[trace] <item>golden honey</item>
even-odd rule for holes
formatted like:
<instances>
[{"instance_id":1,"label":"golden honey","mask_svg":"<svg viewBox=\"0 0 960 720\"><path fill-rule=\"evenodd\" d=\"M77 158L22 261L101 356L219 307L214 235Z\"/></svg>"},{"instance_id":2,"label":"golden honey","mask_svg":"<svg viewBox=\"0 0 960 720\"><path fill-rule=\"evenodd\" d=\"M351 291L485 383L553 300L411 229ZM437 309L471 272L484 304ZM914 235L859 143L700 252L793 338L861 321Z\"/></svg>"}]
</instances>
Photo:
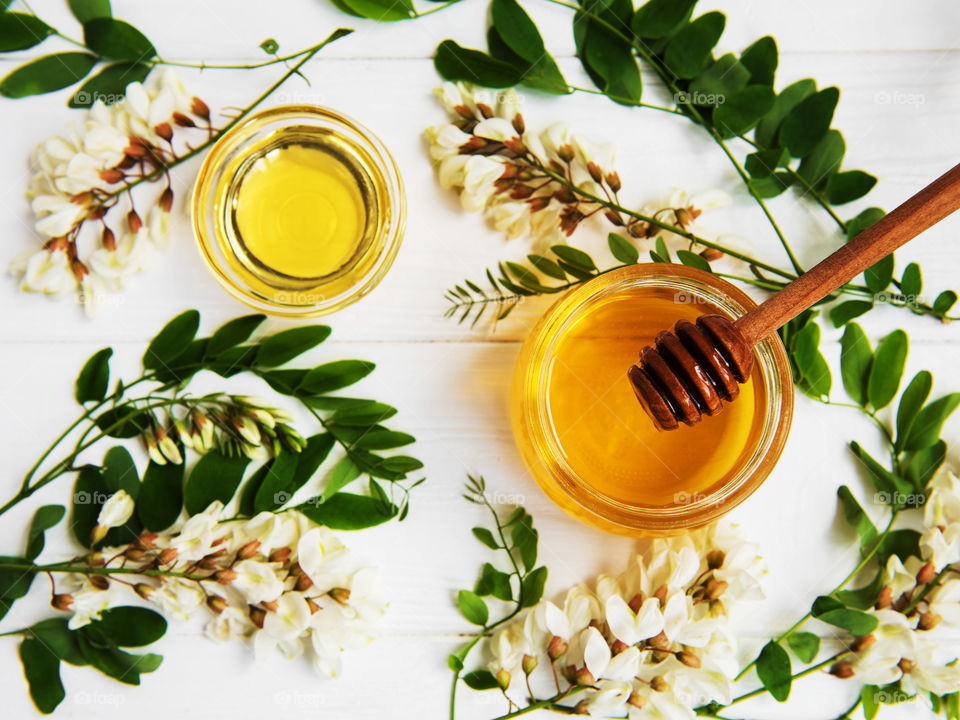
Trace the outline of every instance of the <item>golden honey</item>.
<instances>
[{"instance_id":1,"label":"golden honey","mask_svg":"<svg viewBox=\"0 0 960 720\"><path fill-rule=\"evenodd\" d=\"M324 108L308 106L275 107L252 116L223 135L206 158L194 189L193 206L195 227L203 257L222 285L236 298L263 311L281 315L308 316L330 312L356 300L373 288L390 266L398 248L405 221L405 198L396 165L380 141L355 121Z\"/></svg>"},{"instance_id":2,"label":"golden honey","mask_svg":"<svg viewBox=\"0 0 960 720\"><path fill-rule=\"evenodd\" d=\"M511 398L511 415L517 444L531 473L546 493L566 511L589 524L623 535L668 534L709 522L738 504L757 488L771 470L782 449L791 422L793 385L784 349L775 337L757 345L754 371L734 401L725 403L721 412L692 427L683 425L675 431L658 431L635 396L626 373L644 346L653 344L656 334L683 318L692 321L704 313L737 317L755 305L743 292L714 276L684 266L634 265L588 281L557 302L526 338L516 367Z\"/></svg>"}]
</instances>

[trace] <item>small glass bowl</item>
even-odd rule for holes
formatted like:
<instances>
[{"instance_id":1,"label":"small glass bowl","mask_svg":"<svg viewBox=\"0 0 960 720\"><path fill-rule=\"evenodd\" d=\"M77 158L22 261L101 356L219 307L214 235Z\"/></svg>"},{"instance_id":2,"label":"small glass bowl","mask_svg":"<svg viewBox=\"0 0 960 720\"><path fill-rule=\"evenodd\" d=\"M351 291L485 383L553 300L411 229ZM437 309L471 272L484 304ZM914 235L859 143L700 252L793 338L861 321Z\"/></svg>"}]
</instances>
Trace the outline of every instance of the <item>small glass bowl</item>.
<instances>
[{"instance_id":1,"label":"small glass bowl","mask_svg":"<svg viewBox=\"0 0 960 720\"><path fill-rule=\"evenodd\" d=\"M550 417L548 385L554 353L561 339L588 311L618 294L645 289L664 289L687 302L703 302L734 319L757 306L744 292L715 275L682 265L640 264L607 273L586 282L556 301L527 336L517 361L511 393L511 418L515 440L527 466L542 489L559 506L577 519L607 532L631 536L670 535L704 525L731 510L756 490L771 472L782 451L791 425L793 405L793 383L786 352L776 334L756 346L755 357L762 382L762 425L743 455L744 461L728 480L708 493L685 497L683 503L654 507L631 505L604 495L586 483L568 463ZM682 426L673 432L685 432Z\"/></svg>"},{"instance_id":2,"label":"small glass bowl","mask_svg":"<svg viewBox=\"0 0 960 720\"><path fill-rule=\"evenodd\" d=\"M221 136L207 154L194 185L191 201L194 229L201 255L218 282L236 299L259 311L278 316L310 317L331 313L356 301L376 286L392 264L403 236L406 214L405 193L397 166L384 144L369 130L348 116L327 108L305 105L291 105L270 108L251 115ZM275 135L299 132L332 138L363 174L363 185L371 189L377 226L371 237L342 268L324 277L301 281L278 275L275 281L247 271L239 259L237 232L231 220L231 199L237 192L238 179L258 156L257 151Z\"/></svg>"}]
</instances>

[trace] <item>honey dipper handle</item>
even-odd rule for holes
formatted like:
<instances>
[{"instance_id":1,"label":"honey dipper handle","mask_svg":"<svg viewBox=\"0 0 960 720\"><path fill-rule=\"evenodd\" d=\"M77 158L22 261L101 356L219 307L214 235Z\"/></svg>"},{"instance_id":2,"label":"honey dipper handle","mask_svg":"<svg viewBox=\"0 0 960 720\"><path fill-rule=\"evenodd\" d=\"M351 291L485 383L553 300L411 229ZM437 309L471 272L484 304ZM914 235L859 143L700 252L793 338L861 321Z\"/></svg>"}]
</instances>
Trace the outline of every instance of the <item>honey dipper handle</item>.
<instances>
[{"instance_id":1,"label":"honey dipper handle","mask_svg":"<svg viewBox=\"0 0 960 720\"><path fill-rule=\"evenodd\" d=\"M804 274L737 321L736 325L747 342L751 346L904 244L960 208L960 165L957 165L840 248Z\"/></svg>"}]
</instances>

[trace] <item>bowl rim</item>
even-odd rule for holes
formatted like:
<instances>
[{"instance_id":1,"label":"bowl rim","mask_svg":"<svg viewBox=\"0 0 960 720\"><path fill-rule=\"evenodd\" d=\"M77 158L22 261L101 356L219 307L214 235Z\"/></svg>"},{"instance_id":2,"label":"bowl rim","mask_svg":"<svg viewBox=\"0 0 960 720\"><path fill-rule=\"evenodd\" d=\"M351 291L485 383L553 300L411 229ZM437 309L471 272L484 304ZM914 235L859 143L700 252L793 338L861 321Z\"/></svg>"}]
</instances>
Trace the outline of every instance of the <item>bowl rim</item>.
<instances>
[{"instance_id":1,"label":"bowl rim","mask_svg":"<svg viewBox=\"0 0 960 720\"><path fill-rule=\"evenodd\" d=\"M254 309L277 317L302 318L315 317L331 313L355 302L373 290L393 264L404 235L407 211L405 189L398 165L383 141L366 126L347 114L327 106L299 103L272 106L251 113L238 121L218 137L204 157L192 187L189 202L194 238L204 263L217 281L233 298ZM294 120L312 119L324 121L352 132L361 142L382 175L387 189L391 212L386 241L382 245L371 268L352 285L339 293L302 306L281 305L261 297L228 273L217 249L216 229L209 226L213 216L212 193L219 181L217 168L227 151L235 152L255 129L265 124L285 119Z\"/></svg>"}]
</instances>

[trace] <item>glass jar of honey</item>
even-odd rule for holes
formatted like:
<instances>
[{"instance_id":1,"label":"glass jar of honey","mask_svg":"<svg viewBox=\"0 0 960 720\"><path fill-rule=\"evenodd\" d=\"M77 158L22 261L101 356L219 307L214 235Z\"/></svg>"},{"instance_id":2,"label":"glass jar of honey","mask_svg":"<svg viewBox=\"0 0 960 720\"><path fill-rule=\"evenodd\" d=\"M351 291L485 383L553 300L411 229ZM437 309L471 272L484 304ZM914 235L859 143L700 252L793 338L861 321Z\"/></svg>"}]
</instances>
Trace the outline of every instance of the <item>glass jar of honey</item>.
<instances>
[{"instance_id":1,"label":"glass jar of honey","mask_svg":"<svg viewBox=\"0 0 960 720\"><path fill-rule=\"evenodd\" d=\"M528 468L547 495L571 515L602 530L625 535L670 534L705 524L738 505L764 482L780 455L792 420L793 384L785 350L777 337L769 337L755 348L755 369L735 400L726 403L720 412L696 425L666 432L657 430L635 396L626 373L644 346L652 345L658 332L671 329L677 320L718 313L734 319L756 306L744 292L710 273L675 264L640 264L613 271L587 281L558 300L527 336L517 362L511 394L511 415L515 438Z\"/></svg>"},{"instance_id":2,"label":"glass jar of honey","mask_svg":"<svg viewBox=\"0 0 960 720\"><path fill-rule=\"evenodd\" d=\"M326 108L311 106L280 106L253 114L224 133L207 154L196 181L191 202L195 231L202 256L220 284L237 299L261 311L281 316L308 317L331 312L355 301L373 289L390 266L398 250L405 223L405 198L399 172L389 152L376 136L354 120Z\"/></svg>"}]
</instances>

